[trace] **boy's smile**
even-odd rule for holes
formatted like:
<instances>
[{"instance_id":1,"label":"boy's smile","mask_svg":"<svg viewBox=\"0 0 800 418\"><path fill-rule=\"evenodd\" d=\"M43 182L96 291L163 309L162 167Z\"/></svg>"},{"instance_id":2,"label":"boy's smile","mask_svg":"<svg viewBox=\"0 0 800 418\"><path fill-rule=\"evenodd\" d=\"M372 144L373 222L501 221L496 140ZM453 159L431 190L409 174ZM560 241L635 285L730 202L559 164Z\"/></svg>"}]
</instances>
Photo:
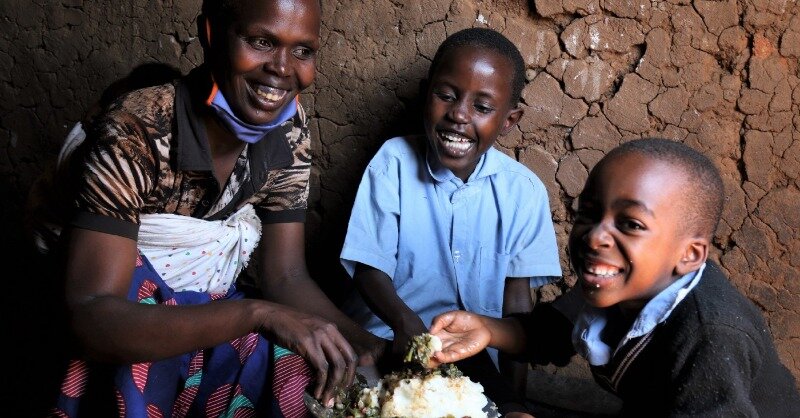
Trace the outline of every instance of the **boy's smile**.
<instances>
[{"instance_id":1,"label":"boy's smile","mask_svg":"<svg viewBox=\"0 0 800 418\"><path fill-rule=\"evenodd\" d=\"M586 301L597 307L607 307L618 304L624 310L638 312L650 299L680 276L690 271L685 271L685 261L692 258L691 250L697 239L684 229L684 218L692 213L686 197L690 190L688 178L677 166L635 153L628 153L601 161L592 172L580 197L579 208L569 240L570 258Z\"/></svg>"},{"instance_id":2,"label":"boy's smile","mask_svg":"<svg viewBox=\"0 0 800 418\"><path fill-rule=\"evenodd\" d=\"M429 81L424 112L425 131L432 149L441 163L465 182L474 170L480 158L499 136L509 131L519 121L522 111L513 107L511 102L513 70L508 58L496 52L484 48L458 47L445 53Z\"/></svg>"},{"instance_id":3,"label":"boy's smile","mask_svg":"<svg viewBox=\"0 0 800 418\"><path fill-rule=\"evenodd\" d=\"M318 0L295 0L251 1L245 0L227 25L216 25L215 28L225 27L226 33L211 33L210 42L215 59L214 74L220 90L236 115L245 122L259 125L271 122L286 105L292 105L296 96L313 82L315 77L316 51L319 47L320 12Z\"/></svg>"}]
</instances>

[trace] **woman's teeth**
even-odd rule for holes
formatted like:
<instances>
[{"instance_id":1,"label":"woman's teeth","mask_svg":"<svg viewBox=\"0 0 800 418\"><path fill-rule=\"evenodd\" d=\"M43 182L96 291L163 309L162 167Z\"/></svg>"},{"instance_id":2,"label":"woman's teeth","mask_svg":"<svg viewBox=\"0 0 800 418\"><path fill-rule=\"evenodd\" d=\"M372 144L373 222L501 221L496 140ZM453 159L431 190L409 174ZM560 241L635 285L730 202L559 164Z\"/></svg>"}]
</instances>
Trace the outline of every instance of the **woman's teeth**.
<instances>
[{"instance_id":1,"label":"woman's teeth","mask_svg":"<svg viewBox=\"0 0 800 418\"><path fill-rule=\"evenodd\" d=\"M271 102L275 102L283 99L287 92L288 91L280 89L269 87L262 87L258 89L257 88L256 92L258 96L266 100Z\"/></svg>"}]
</instances>

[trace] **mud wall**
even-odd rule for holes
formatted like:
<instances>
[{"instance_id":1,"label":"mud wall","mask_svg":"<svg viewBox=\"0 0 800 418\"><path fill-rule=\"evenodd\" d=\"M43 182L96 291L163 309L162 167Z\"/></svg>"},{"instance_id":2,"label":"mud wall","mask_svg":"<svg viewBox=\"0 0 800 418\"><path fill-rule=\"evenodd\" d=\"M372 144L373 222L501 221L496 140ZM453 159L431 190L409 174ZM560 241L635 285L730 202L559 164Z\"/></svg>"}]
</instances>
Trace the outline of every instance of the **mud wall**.
<instances>
[{"instance_id":1,"label":"mud wall","mask_svg":"<svg viewBox=\"0 0 800 418\"><path fill-rule=\"evenodd\" d=\"M783 361L800 379L800 136L800 5L794 0L539 0L528 2L517 0L324 1L323 40L317 83L303 99L312 113L315 157L312 209L308 222L309 262L319 281L334 295L346 277L336 262L358 180L370 156L387 137L417 130L416 101L418 85L440 41L448 34L469 26L488 26L503 32L519 46L527 63L527 85L523 94L525 115L517 130L499 141L498 147L530 167L547 184L560 245L565 245L574 203L589 170L608 149L626 140L654 134L682 141L707 153L723 171L728 199L714 254L737 286L764 311ZM18 248L22 240L20 221L23 201L32 181L55 156L59 142L106 86L142 63L162 62L185 72L203 60L194 25L201 0L3 0L0 7L0 145L0 195L4 246ZM541 288L537 297L550 300L564 289L564 285ZM24 289L29 283L14 283L12 289Z\"/></svg>"}]
</instances>

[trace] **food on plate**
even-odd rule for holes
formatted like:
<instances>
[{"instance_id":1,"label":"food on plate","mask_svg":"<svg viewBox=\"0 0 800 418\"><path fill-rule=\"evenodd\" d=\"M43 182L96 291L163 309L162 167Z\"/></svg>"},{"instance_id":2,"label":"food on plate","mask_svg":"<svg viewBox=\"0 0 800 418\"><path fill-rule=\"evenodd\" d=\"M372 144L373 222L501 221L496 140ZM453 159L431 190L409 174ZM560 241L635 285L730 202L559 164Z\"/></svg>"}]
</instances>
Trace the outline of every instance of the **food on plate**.
<instances>
[{"instance_id":1,"label":"food on plate","mask_svg":"<svg viewBox=\"0 0 800 418\"><path fill-rule=\"evenodd\" d=\"M389 417L437 418L456 417L485 418L489 416L486 410L490 403L483 393L483 387L462 374L454 365L444 365L434 369L413 370L409 369L385 375L374 388L367 386L362 378L348 390L341 392L333 409L333 416L338 418L351 417L356 418Z\"/></svg>"},{"instance_id":2,"label":"food on plate","mask_svg":"<svg viewBox=\"0 0 800 418\"><path fill-rule=\"evenodd\" d=\"M496 409L483 393L483 387L462 374L454 364L444 365L434 368L428 368L431 356L437 351L441 350L441 340L430 334L422 334L413 338L404 359L408 368L385 375L375 386L369 386L363 376L359 375L351 387L338 393L331 416L337 418L405 417L422 418L466 417L475 418L487 418L490 412L493 416L498 416Z\"/></svg>"}]
</instances>

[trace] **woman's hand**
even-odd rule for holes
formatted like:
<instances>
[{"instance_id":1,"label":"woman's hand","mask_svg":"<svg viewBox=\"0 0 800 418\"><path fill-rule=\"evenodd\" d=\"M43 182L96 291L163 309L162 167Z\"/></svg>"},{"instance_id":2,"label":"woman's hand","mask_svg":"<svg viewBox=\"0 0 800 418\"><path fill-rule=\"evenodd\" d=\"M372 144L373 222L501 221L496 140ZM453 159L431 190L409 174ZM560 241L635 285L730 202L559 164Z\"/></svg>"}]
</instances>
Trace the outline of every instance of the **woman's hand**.
<instances>
[{"instance_id":1,"label":"woman's hand","mask_svg":"<svg viewBox=\"0 0 800 418\"><path fill-rule=\"evenodd\" d=\"M480 352L489 345L492 335L482 316L464 311L451 311L438 316L433 320L430 333L440 338L442 342L442 350L435 353L431 361L433 368L442 363L450 363L467 358Z\"/></svg>"},{"instance_id":2,"label":"woman's hand","mask_svg":"<svg viewBox=\"0 0 800 418\"><path fill-rule=\"evenodd\" d=\"M270 304L272 308L262 321L259 331L264 334L272 341L290 350L304 358L317 376L312 395L327 407L332 407L337 389L350 386L355 374L358 356L333 323L312 315L303 313L281 305Z\"/></svg>"}]
</instances>

